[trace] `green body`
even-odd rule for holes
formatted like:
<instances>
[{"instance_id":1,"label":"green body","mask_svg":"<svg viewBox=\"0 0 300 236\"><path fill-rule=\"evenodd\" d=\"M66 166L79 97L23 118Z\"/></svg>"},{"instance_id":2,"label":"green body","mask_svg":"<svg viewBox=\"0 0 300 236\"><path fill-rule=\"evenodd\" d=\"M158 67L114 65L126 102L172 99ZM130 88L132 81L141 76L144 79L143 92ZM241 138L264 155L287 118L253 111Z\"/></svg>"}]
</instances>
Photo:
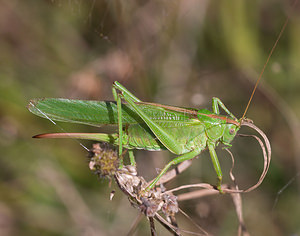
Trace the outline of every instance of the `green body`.
<instances>
[{"instance_id":1,"label":"green body","mask_svg":"<svg viewBox=\"0 0 300 236\"><path fill-rule=\"evenodd\" d=\"M114 125L118 125L118 115L116 102L89 101L62 99L50 99L36 100L31 101L34 105L29 108L31 112L42 117L46 115L52 120L88 124L93 126ZM192 150L196 146L200 146L205 147L207 138L205 134L205 124L196 117L178 112L174 111L169 111L164 108L158 107L151 105L141 104L137 106L156 122L164 128L166 132L174 134L181 147L181 151L175 154L185 153ZM140 117L136 116L127 104L122 104L122 120L124 133L122 142L124 147L130 149L161 150L166 148L156 137L147 125L143 121ZM100 136L95 140L109 142L114 145L118 144L118 134L94 134ZM200 139L204 141L199 142ZM81 107L83 109L77 109Z\"/></svg>"},{"instance_id":2,"label":"green body","mask_svg":"<svg viewBox=\"0 0 300 236\"><path fill-rule=\"evenodd\" d=\"M52 98L31 100L28 108L31 112L42 117L50 118L52 120L85 124L94 126L113 125L119 127L118 133L108 134L95 133L93 134L77 133L73 134L44 134L37 137L56 138L68 138L73 137L77 138L108 142L119 147L119 154L121 155L123 146L130 150L134 149L157 150L167 149L173 153L181 155L170 162L163 170L153 183L148 187L151 188L167 170L170 166L195 157L203 150L208 148L219 179L218 187L220 187L222 176L221 169L215 152L215 148L220 142L229 146L237 131L240 127L240 123L218 98L213 98L213 111L167 106L159 104L147 103L142 102L134 96L121 85L116 81L113 86L113 92L116 102L100 101L89 101ZM223 116L219 115L219 106L229 115Z\"/></svg>"}]
</instances>

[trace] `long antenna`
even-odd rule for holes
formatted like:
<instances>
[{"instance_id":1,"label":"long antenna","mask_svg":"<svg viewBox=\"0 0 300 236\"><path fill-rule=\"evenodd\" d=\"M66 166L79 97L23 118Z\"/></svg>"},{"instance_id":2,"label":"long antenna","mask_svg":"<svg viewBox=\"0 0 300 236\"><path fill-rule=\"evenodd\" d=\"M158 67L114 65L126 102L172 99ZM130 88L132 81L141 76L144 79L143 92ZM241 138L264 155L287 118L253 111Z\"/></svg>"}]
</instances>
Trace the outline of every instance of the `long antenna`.
<instances>
[{"instance_id":1,"label":"long antenna","mask_svg":"<svg viewBox=\"0 0 300 236\"><path fill-rule=\"evenodd\" d=\"M243 120L250 105L253 98L255 92L261 79L267 65L278 43L289 21L290 17L290 15L288 15L282 28L271 50L261 72L253 90L247 105L245 109L244 113L242 117L242 121ZM295 0L293 6L294 8L298 1L298 0Z\"/></svg>"}]
</instances>

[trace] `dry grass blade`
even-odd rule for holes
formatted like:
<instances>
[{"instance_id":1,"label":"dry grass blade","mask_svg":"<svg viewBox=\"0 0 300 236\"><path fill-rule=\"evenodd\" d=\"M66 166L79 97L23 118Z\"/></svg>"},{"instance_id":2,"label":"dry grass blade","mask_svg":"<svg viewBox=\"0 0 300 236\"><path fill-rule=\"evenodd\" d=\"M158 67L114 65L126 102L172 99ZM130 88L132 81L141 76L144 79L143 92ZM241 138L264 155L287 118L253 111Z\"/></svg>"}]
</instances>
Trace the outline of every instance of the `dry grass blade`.
<instances>
[{"instance_id":1,"label":"dry grass blade","mask_svg":"<svg viewBox=\"0 0 300 236\"><path fill-rule=\"evenodd\" d=\"M239 193L230 193L231 197L235 206L237 216L239 221L238 236L242 236L242 235L246 236L250 236L249 232L246 229L243 217L242 202L241 194ZM236 183L235 178L233 174L233 170L235 162L234 159L233 154L227 149L225 149L230 155L232 163L232 165L230 171L230 177L234 184L233 188L231 189L238 190L240 189Z\"/></svg>"},{"instance_id":2,"label":"dry grass blade","mask_svg":"<svg viewBox=\"0 0 300 236\"><path fill-rule=\"evenodd\" d=\"M197 198L205 197L206 196L219 194L219 192L214 189L200 189L202 190L198 190L190 192L180 194L176 197L178 197L178 201L182 201L189 200ZM222 187L225 187L225 185L222 185Z\"/></svg>"},{"instance_id":3,"label":"dry grass blade","mask_svg":"<svg viewBox=\"0 0 300 236\"><path fill-rule=\"evenodd\" d=\"M183 185L179 187L166 191L165 193L170 193L178 191L183 189L194 188L201 188L213 191L217 193L219 192L213 185L205 183L198 183L200 184L195 184Z\"/></svg>"},{"instance_id":4,"label":"dry grass blade","mask_svg":"<svg viewBox=\"0 0 300 236\"><path fill-rule=\"evenodd\" d=\"M254 135L251 135L239 134L239 136L244 137L252 137L256 139L260 145L263 153L264 159L264 167L261 175L257 183L251 187L245 190L235 190L225 189L224 192L233 193L249 192L255 189L261 184L265 177L268 171L270 165L271 157L271 146L269 141L267 137L262 130L261 130L256 126L252 123L247 121L248 120L243 120L241 125L243 126L247 126L253 129L259 133L264 140L265 144L261 141L261 139ZM266 151L267 148L267 153Z\"/></svg>"}]
</instances>

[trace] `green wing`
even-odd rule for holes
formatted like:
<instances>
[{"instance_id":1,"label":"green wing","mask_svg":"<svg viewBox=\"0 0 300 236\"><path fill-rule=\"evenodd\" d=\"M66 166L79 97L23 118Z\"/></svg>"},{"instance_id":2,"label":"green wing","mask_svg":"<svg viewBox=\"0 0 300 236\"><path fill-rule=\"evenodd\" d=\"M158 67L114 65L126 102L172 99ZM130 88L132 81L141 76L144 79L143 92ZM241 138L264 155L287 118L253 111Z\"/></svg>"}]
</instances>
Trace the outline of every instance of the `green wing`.
<instances>
[{"instance_id":1,"label":"green wing","mask_svg":"<svg viewBox=\"0 0 300 236\"><path fill-rule=\"evenodd\" d=\"M84 124L99 127L105 125L117 125L118 120L117 117L117 106L116 102L108 101L73 100L69 99L53 98L47 98L43 99L32 99L28 105L29 112L44 118L49 118L53 120L67 122ZM169 122L176 126L182 126L185 122L189 123L196 117L191 113L195 113L194 109L179 108L175 107L157 105L155 104L139 103L138 105L150 118L158 122ZM137 124L145 123L127 104L122 104L122 119L124 125Z\"/></svg>"}]
</instances>

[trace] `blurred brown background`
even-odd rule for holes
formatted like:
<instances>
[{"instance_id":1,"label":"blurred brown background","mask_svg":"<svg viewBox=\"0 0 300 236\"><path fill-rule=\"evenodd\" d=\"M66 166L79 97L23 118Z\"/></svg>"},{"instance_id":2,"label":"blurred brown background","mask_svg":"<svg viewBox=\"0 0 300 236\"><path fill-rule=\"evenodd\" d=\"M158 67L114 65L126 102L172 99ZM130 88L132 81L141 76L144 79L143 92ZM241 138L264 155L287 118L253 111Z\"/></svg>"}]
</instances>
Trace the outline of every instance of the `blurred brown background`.
<instances>
[{"instance_id":1,"label":"blurred brown background","mask_svg":"<svg viewBox=\"0 0 300 236\"><path fill-rule=\"evenodd\" d=\"M85 152L75 140L33 140L30 136L45 132L61 132L60 127L69 132L99 132L98 128L62 123L57 126L28 112L26 106L30 99L38 97L56 97L107 100L112 100L111 87L113 81L117 80L142 100L180 106L210 109L212 96L219 97L237 117L241 117L258 76L287 16L291 16L290 21L269 63L247 114L269 137L273 150L270 170L264 182L257 190L243 195L244 216L248 231L253 235L300 235L299 173L300 163L299 149L300 43L300 21L299 12L300 4L293 8L291 2L274 0L266 1L241 1L237 0L217 1L198 0L178 1L148 1L44 0L40 1L2 0L0 11L0 145L1 149L0 166L0 235L125 235L138 213L114 184L109 188L109 181L99 179L89 171ZM205 230L216 235L236 235L238 222L230 196L225 195L180 202L180 207ZM236 159L235 174L240 187L245 188L256 182L262 169L261 151L257 143L250 139L236 137L231 149ZM204 152L192 167L173 181L169 186L203 182L215 183L216 177L208 153ZM146 152L138 151L137 156L139 173L149 179L157 174L155 168L161 168L172 156L167 152ZM228 154L218 147L225 182L229 182L228 173L230 166ZM198 232L189 220L179 214L178 220L180 228ZM138 227L136 235L150 235L148 223L145 218ZM114 201L109 201L109 194L112 189L117 189ZM158 226L158 235L168 235L165 230ZM241 129L242 133L249 133L248 129ZM89 148L92 142L83 142Z\"/></svg>"}]
</instances>

